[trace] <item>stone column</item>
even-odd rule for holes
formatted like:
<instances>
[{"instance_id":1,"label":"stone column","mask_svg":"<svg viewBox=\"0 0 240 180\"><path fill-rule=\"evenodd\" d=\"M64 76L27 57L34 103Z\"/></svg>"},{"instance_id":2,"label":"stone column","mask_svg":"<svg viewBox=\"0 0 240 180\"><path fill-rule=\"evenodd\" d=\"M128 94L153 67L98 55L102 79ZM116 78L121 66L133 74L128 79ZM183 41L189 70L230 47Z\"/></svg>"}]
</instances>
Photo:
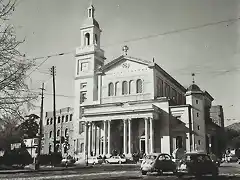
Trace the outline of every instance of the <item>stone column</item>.
<instances>
[{"instance_id":1,"label":"stone column","mask_svg":"<svg viewBox=\"0 0 240 180\"><path fill-rule=\"evenodd\" d=\"M102 154L102 136L101 138L102 134L101 132L102 128L101 130L102 125L101 127L100 125L98 133L99 138L98 142L99 146L99 155Z\"/></svg>"},{"instance_id":2,"label":"stone column","mask_svg":"<svg viewBox=\"0 0 240 180\"><path fill-rule=\"evenodd\" d=\"M92 132L93 140L93 144L92 142L93 149L93 153L95 157L96 153L96 135L97 127L95 123L93 125L93 134Z\"/></svg>"},{"instance_id":3,"label":"stone column","mask_svg":"<svg viewBox=\"0 0 240 180\"><path fill-rule=\"evenodd\" d=\"M92 123L93 122L89 123L88 134L88 155L91 156L92 146Z\"/></svg>"},{"instance_id":4,"label":"stone column","mask_svg":"<svg viewBox=\"0 0 240 180\"><path fill-rule=\"evenodd\" d=\"M153 153L154 151L154 129L153 122L154 124L153 119L153 118L150 118L150 153Z\"/></svg>"},{"instance_id":5,"label":"stone column","mask_svg":"<svg viewBox=\"0 0 240 180\"><path fill-rule=\"evenodd\" d=\"M132 153L132 129L131 127L132 123L131 125L132 121L131 119L128 119L128 154L131 155Z\"/></svg>"},{"instance_id":6,"label":"stone column","mask_svg":"<svg viewBox=\"0 0 240 180\"><path fill-rule=\"evenodd\" d=\"M149 153L148 148L149 150L149 142L148 144L149 140L149 136L148 125L148 118L145 118L145 153L148 154Z\"/></svg>"},{"instance_id":7,"label":"stone column","mask_svg":"<svg viewBox=\"0 0 240 180\"><path fill-rule=\"evenodd\" d=\"M98 151L99 147L99 135L98 137L99 133L99 128L96 124L95 137L96 135L95 148L95 154L98 155L99 155L99 149Z\"/></svg>"},{"instance_id":8,"label":"stone column","mask_svg":"<svg viewBox=\"0 0 240 180\"><path fill-rule=\"evenodd\" d=\"M110 156L111 152L111 120L109 120L108 123L108 153Z\"/></svg>"},{"instance_id":9,"label":"stone column","mask_svg":"<svg viewBox=\"0 0 240 180\"><path fill-rule=\"evenodd\" d=\"M124 127L123 138L123 146L124 152L123 152L126 156L127 152L127 129L126 120L124 119L123 121L124 125L123 129Z\"/></svg>"},{"instance_id":10,"label":"stone column","mask_svg":"<svg viewBox=\"0 0 240 180\"><path fill-rule=\"evenodd\" d=\"M85 122L84 131L84 154L87 155L88 153L88 122Z\"/></svg>"},{"instance_id":11,"label":"stone column","mask_svg":"<svg viewBox=\"0 0 240 180\"><path fill-rule=\"evenodd\" d=\"M107 122L105 121L103 121L104 125L104 133L103 146L103 155L106 155L106 150L107 136Z\"/></svg>"}]
</instances>

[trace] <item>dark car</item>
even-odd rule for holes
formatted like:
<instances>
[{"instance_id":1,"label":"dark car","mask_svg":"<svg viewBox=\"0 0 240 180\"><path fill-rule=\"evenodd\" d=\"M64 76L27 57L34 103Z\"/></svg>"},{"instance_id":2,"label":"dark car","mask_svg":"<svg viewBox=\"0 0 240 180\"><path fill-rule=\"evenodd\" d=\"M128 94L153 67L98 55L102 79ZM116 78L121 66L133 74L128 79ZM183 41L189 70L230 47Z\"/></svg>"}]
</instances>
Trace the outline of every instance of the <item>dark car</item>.
<instances>
[{"instance_id":1,"label":"dark car","mask_svg":"<svg viewBox=\"0 0 240 180\"><path fill-rule=\"evenodd\" d=\"M190 153L186 153L182 158L177 165L177 171L176 175L179 177L180 177L186 174L189 175L193 175L197 177L204 175L210 174L215 177L218 176L219 172L219 170L217 164L212 161L209 155L206 154L201 152L192 152Z\"/></svg>"},{"instance_id":2,"label":"dark car","mask_svg":"<svg viewBox=\"0 0 240 180\"><path fill-rule=\"evenodd\" d=\"M153 153L148 155L143 159L143 160L141 164L141 169L142 175L146 175L148 171L149 172L158 172L158 174L162 174L164 172L171 172L175 173L176 171L176 164L172 161L172 157L168 154L162 153Z\"/></svg>"}]
</instances>

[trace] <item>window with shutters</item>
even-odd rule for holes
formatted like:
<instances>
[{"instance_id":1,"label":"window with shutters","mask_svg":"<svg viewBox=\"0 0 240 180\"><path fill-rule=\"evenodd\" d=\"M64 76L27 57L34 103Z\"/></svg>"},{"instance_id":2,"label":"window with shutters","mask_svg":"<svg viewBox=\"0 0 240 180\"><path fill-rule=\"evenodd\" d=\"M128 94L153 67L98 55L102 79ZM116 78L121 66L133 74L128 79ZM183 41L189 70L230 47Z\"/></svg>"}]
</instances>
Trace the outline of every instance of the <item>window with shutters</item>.
<instances>
[{"instance_id":1,"label":"window with shutters","mask_svg":"<svg viewBox=\"0 0 240 180\"><path fill-rule=\"evenodd\" d=\"M124 95L128 94L128 86L127 81L123 81L122 84L122 95Z\"/></svg>"},{"instance_id":2,"label":"window with shutters","mask_svg":"<svg viewBox=\"0 0 240 180\"><path fill-rule=\"evenodd\" d=\"M138 79L136 82L136 93L142 93L143 91L143 84L141 79Z\"/></svg>"}]
</instances>

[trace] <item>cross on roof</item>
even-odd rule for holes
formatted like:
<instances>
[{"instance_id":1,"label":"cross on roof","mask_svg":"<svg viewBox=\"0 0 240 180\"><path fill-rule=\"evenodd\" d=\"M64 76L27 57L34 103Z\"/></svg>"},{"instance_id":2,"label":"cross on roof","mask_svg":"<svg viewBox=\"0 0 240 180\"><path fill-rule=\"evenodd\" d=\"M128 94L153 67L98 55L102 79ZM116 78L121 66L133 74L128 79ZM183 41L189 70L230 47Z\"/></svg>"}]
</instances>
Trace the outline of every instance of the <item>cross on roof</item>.
<instances>
[{"instance_id":1,"label":"cross on roof","mask_svg":"<svg viewBox=\"0 0 240 180\"><path fill-rule=\"evenodd\" d=\"M192 82L194 85L195 81L194 76L195 78L195 73L192 73L192 76L193 80Z\"/></svg>"},{"instance_id":2,"label":"cross on roof","mask_svg":"<svg viewBox=\"0 0 240 180\"><path fill-rule=\"evenodd\" d=\"M124 45L126 46L123 46L122 51L126 53L124 54L127 55L127 51L129 50L128 46Z\"/></svg>"}]
</instances>

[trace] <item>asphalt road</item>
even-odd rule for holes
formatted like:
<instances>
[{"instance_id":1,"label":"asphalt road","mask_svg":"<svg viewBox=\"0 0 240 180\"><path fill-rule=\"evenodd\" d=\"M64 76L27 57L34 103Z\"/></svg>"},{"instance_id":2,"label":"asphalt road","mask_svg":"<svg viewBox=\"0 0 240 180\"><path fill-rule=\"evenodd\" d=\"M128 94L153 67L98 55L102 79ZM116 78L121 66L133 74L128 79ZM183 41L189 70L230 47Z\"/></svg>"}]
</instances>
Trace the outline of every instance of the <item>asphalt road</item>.
<instances>
[{"instance_id":1,"label":"asphalt road","mask_svg":"<svg viewBox=\"0 0 240 180\"><path fill-rule=\"evenodd\" d=\"M36 180L49 179L47 180L55 179L66 180L64 179L73 180L81 180L85 179L94 180L135 180L139 179L148 180L156 180L154 179L163 180L177 180L177 177L170 174L166 174L159 176L153 173L145 176L141 175L139 170L139 166L133 165L105 165L101 166L97 166L92 168L84 169L80 169L60 171L29 173L5 174L0 174L0 179L3 180L11 179L12 180ZM220 168L220 176L216 179L221 180L240 180L240 165L235 163L223 164ZM214 179L210 176L206 177L202 177L201 180L212 180ZM195 178L186 176L182 179L191 180L195 180Z\"/></svg>"}]
</instances>

